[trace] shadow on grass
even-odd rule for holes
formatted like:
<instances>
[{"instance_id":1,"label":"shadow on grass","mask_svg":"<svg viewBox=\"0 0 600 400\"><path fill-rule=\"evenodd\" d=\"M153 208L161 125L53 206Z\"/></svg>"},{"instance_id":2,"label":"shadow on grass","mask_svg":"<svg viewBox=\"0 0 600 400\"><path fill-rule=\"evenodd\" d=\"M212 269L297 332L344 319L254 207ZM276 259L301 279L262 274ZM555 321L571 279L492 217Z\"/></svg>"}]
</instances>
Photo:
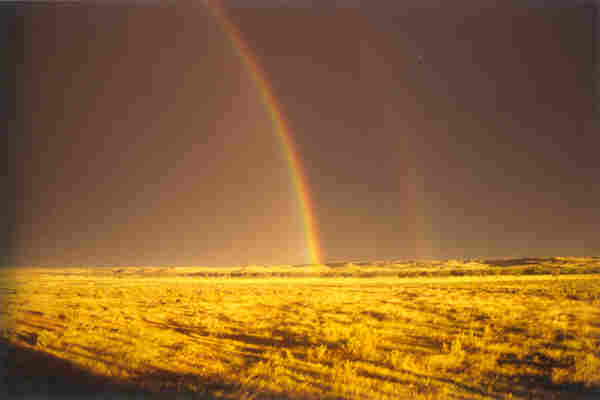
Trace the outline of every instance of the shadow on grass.
<instances>
[{"instance_id":1,"label":"shadow on grass","mask_svg":"<svg viewBox=\"0 0 600 400\"><path fill-rule=\"evenodd\" d=\"M134 395L139 398L147 398L148 393L144 393L137 390L132 386L112 381L108 378L95 375L68 361L63 360L51 355L39 352L32 349L16 345L2 340L0 344L0 353L2 357L2 392L8 395L8 398L50 398L54 399L65 398L122 398L130 398Z\"/></svg>"},{"instance_id":2,"label":"shadow on grass","mask_svg":"<svg viewBox=\"0 0 600 400\"><path fill-rule=\"evenodd\" d=\"M499 384L503 382L505 387L511 387L514 394L521 395L527 395L531 389L536 389L548 392L553 394L553 398L562 399L593 400L600 399L600 385L591 385L586 387L583 383L556 383L552 381L551 372L553 367L567 367L568 364L552 359L541 353L537 353L528 356L523 359L516 359L515 357L508 355L498 360L499 365L511 364L517 366L528 366L547 372L544 374L521 374L517 377L496 373ZM516 388L524 388L528 391L520 391Z\"/></svg>"},{"instance_id":3,"label":"shadow on grass","mask_svg":"<svg viewBox=\"0 0 600 400\"><path fill-rule=\"evenodd\" d=\"M534 399L548 398L547 394L557 399L579 399L583 400L600 399L599 393L593 388L586 388L581 385L563 384L554 384L548 376L526 375L520 376L516 385L513 377L496 374L497 383L491 386L496 388L494 392L480 387L449 378L419 373L404 369L397 369L397 371L411 375L422 381L430 380L453 386L460 391L479 396L501 400L508 391L519 396ZM307 338L302 335L282 329L273 329L271 337L264 337L241 332L235 333L219 333L219 338L232 340L239 343L245 351L253 350L257 353L245 356L249 364L265 360L261 353L255 349L243 347L249 345L271 348L286 348L298 346L306 346L310 343ZM438 340L424 336L406 334L393 340L396 344L401 343L412 348L413 354L418 353L424 356L437 353L443 345ZM209 336L208 332L202 328L188 326L172 321L162 323L147 321L165 329L170 329L195 337ZM519 360L515 359L499 359L499 365L510 363L519 364L523 363L540 368L556 366L556 361L545 358L543 354L539 353L536 359ZM374 379L408 385L410 382L360 369L358 374ZM329 349L340 349L342 343L326 343ZM312 371L292 368L304 375L312 375ZM167 382L177 382L177 377L167 378ZM325 361L323 364L334 367L330 362ZM432 323L431 329L441 328ZM215 382L216 388L224 383ZM385 364L374 362L378 366L385 366ZM303 354L294 356L303 359Z\"/></svg>"},{"instance_id":4,"label":"shadow on grass","mask_svg":"<svg viewBox=\"0 0 600 400\"><path fill-rule=\"evenodd\" d=\"M232 393L251 393L252 398L260 399L262 398L287 400L287 397L274 393L246 391L237 384L217 379L207 379L191 374L178 374L167 370L156 369L137 377L133 381L123 382L118 379L94 374L71 362L34 349L0 340L0 355L2 359L0 393L2 398L15 399L181 399L191 399L204 400L230 398ZM194 390L189 390L190 385Z\"/></svg>"},{"instance_id":5,"label":"shadow on grass","mask_svg":"<svg viewBox=\"0 0 600 400\"><path fill-rule=\"evenodd\" d=\"M193 326L182 324L178 322L170 320L166 322L159 322L153 321L143 318L144 322L164 330L168 329L183 334L192 338L209 337L214 336L220 339L227 339L246 344L268 348L273 347L282 348L286 347L307 346L311 344L310 340L307 336L283 329L273 329L271 332L272 337L266 337L247 333L238 329L231 332L221 332L213 333L201 326Z\"/></svg>"}]
</instances>

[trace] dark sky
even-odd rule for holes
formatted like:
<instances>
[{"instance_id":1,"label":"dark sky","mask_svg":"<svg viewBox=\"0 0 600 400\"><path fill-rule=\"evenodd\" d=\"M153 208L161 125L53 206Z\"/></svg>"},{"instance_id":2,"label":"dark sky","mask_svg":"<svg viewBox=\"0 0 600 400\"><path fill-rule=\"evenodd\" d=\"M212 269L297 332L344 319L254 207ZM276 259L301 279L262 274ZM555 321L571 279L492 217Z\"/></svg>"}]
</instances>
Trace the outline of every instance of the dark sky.
<instances>
[{"instance_id":1,"label":"dark sky","mask_svg":"<svg viewBox=\"0 0 600 400\"><path fill-rule=\"evenodd\" d=\"M288 120L309 183L326 260L520 256L525 255L598 255L600 251L600 136L598 126L598 6L592 1L426 1L386 2L281 1L223 2L230 17L258 59ZM196 5L130 1L106 5L42 4L2 7L13 42L16 119L9 126L13 134L14 196L7 196L9 228L5 258L10 265L216 265L309 263L296 197L277 135L250 76L223 29L200 1Z\"/></svg>"}]
</instances>

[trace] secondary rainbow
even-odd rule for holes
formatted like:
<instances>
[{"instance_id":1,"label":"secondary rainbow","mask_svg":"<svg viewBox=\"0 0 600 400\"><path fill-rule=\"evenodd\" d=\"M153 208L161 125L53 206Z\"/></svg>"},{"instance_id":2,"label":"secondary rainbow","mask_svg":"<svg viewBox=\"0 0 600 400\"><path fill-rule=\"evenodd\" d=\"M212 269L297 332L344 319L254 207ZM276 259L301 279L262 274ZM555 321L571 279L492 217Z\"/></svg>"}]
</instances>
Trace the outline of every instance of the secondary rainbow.
<instances>
[{"instance_id":1,"label":"secondary rainbow","mask_svg":"<svg viewBox=\"0 0 600 400\"><path fill-rule=\"evenodd\" d=\"M297 194L297 201L305 235L306 244L312 264L322 264L323 260L319 236L316 224L307 180L299 157L293 141L290 129L278 103L258 61L243 39L239 31L219 6L210 1L204 2L231 41L235 50L246 67L260 94L261 100L268 112L280 141L282 149L286 157L294 189Z\"/></svg>"}]
</instances>

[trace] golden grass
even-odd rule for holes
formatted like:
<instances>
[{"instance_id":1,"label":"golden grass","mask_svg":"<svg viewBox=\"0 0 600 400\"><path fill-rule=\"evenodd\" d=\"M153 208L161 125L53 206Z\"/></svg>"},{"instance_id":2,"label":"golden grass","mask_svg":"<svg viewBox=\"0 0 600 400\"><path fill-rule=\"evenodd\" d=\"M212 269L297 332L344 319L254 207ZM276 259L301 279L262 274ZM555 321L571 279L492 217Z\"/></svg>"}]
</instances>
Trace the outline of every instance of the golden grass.
<instances>
[{"instance_id":1,"label":"golden grass","mask_svg":"<svg viewBox=\"0 0 600 400\"><path fill-rule=\"evenodd\" d=\"M126 268L122 269L17 269L4 273L1 284L5 313L1 314L2 336L13 343L68 361L94 374L154 391L170 389L180 392L224 398L405 399L589 398L600 397L600 278L599 274L514 276L504 275L405 278L391 277L358 278L292 277L248 278L198 277L192 269L170 269L161 273L156 269Z\"/></svg>"}]
</instances>

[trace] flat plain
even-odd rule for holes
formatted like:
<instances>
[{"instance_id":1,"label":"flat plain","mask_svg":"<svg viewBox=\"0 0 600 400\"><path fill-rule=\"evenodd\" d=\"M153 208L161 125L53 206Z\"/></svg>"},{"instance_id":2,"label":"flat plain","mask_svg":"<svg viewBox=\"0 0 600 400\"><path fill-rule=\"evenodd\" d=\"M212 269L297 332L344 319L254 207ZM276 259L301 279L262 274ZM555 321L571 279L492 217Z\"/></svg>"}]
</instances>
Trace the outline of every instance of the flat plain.
<instances>
[{"instance_id":1,"label":"flat plain","mask_svg":"<svg viewBox=\"0 0 600 400\"><path fill-rule=\"evenodd\" d=\"M15 268L3 270L0 281L2 345L8 356L8 393L16 396L24 393L65 395L63 386L73 385L86 394L110 390L172 398L289 399L600 399L600 258L541 258L529 259L351 263L335 263L318 266L249 266L226 268L177 267L61 268Z\"/></svg>"}]
</instances>

